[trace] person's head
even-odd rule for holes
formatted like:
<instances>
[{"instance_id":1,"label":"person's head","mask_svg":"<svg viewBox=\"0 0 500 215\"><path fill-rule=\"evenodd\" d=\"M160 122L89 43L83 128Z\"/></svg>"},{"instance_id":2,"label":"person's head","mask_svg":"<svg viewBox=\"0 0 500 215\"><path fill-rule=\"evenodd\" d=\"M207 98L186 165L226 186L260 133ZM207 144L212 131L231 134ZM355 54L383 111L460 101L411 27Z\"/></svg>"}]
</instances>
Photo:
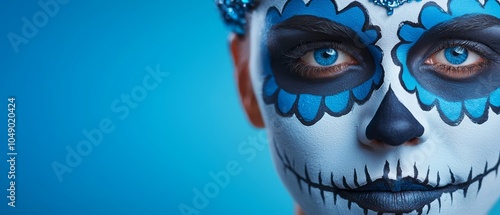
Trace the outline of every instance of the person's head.
<instances>
[{"instance_id":1,"label":"person's head","mask_svg":"<svg viewBox=\"0 0 500 215\"><path fill-rule=\"evenodd\" d=\"M282 180L296 202L308 215L337 214L485 214L494 204L500 195L500 180L497 176L500 160L500 5L498 0L437 0L433 1L373 0L349 1L345 0L220 0L218 4L226 20L233 28L237 36L232 37L231 46L240 93L245 108L253 124L267 129L275 165Z\"/></svg>"}]
</instances>

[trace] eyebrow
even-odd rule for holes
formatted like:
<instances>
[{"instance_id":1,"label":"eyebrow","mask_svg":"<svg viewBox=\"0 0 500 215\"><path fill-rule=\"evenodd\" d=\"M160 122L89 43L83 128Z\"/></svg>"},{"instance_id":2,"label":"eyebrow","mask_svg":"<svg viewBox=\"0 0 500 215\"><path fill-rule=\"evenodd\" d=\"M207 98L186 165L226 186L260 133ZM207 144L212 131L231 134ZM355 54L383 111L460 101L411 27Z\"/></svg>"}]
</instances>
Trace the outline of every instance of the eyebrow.
<instances>
[{"instance_id":1,"label":"eyebrow","mask_svg":"<svg viewBox=\"0 0 500 215\"><path fill-rule=\"evenodd\" d=\"M500 19L486 14L472 14L470 15L462 16L449 21L437 25L433 27L424 34L420 40L425 40L437 37L455 36L462 37L466 37L472 39L477 39L476 37L480 35L478 31L482 31L488 28L493 27L500 27ZM474 34L475 31L478 34Z\"/></svg>"},{"instance_id":2,"label":"eyebrow","mask_svg":"<svg viewBox=\"0 0 500 215\"><path fill-rule=\"evenodd\" d=\"M327 19L314 16L310 15L298 15L300 16L295 16L288 19L276 25L272 28L273 30L284 29L293 29L313 33L318 33L322 34L335 35L337 34L353 36L357 33L345 26L329 20Z\"/></svg>"}]
</instances>

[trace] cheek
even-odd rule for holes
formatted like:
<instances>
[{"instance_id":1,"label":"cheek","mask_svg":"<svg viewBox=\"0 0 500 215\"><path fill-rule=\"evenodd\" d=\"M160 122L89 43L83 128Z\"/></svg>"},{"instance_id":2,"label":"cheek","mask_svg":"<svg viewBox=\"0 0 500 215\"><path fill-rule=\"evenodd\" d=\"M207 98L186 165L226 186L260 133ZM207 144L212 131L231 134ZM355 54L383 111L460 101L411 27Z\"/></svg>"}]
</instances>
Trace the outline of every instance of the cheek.
<instances>
[{"instance_id":1,"label":"cheek","mask_svg":"<svg viewBox=\"0 0 500 215\"><path fill-rule=\"evenodd\" d=\"M434 106L427 109L422 107L422 99L417 92L409 90L405 85L404 72L397 62L398 56L394 54L399 42L398 32L401 21L376 20L372 23L388 23L386 27L381 27L381 34L385 37L376 43L385 54L380 64L384 71L382 84L361 104L353 103L348 113L336 116L320 106L325 104L326 98L320 98L319 103L312 97L301 106L305 110L294 112L290 110L299 107L300 95L284 95L282 101L290 100L277 106L278 99L271 103L265 99L280 87L276 84L268 86L269 77L265 67L269 65L268 58L262 51L264 26L255 23L265 23L265 13L256 13L253 17L254 22L251 29L251 73L254 87L270 139L270 146L277 171L296 201L310 214L330 214L335 211L341 214L363 214L363 209L352 203L352 209L348 209L349 201L339 197L337 205L334 201L334 193L322 192L318 187L335 184L340 189L359 187L369 182L364 170L368 168L371 179L380 179L386 177L395 180L401 177L412 177L421 182L426 181L433 186L461 183L477 179L470 187L469 195L465 196L466 190L455 191L453 204L449 193L445 193L441 199L445 213L483 212L492 205L500 193L499 181L495 174L500 164L499 156L500 148L500 116L496 114L494 109L488 109L489 120L479 124L466 117L459 124L449 125L443 119L443 106ZM419 144L392 146L381 144L374 144L366 135L367 128L384 105L384 100L391 89L401 106L424 128ZM397 112L385 111L391 113L385 116L390 121L398 121L402 116ZM438 214L441 209L437 200L432 202L431 214ZM320 118L312 123L306 123L308 116L317 117L317 113L323 111ZM464 106L448 106L450 112L462 111ZM418 12L411 12L412 21L418 21ZM390 167L390 172L385 171L387 162ZM478 178L488 175L479 183ZM369 10L378 6L374 5L368 6ZM416 177L415 170L420 173ZM395 170L401 168L401 173ZM307 114L309 110L314 114Z\"/></svg>"},{"instance_id":2,"label":"cheek","mask_svg":"<svg viewBox=\"0 0 500 215\"><path fill-rule=\"evenodd\" d=\"M322 120L311 126L305 126L294 118L286 118L276 115L273 106L267 106L263 110L270 140L270 145L276 170L296 202L309 214L331 214L338 210L337 214L346 214L351 213L362 214L363 210L354 204L351 210L347 209L348 201L331 192L323 192L317 187L334 184L345 189L342 178L344 174L348 179L347 183L351 186L355 186L353 178L354 166L361 167L359 174L362 175L362 167L366 164L366 160L356 159L354 155L359 155L359 143L357 131L360 116L355 108L352 113L340 118L325 116ZM363 183L364 178L358 182Z\"/></svg>"},{"instance_id":3,"label":"cheek","mask_svg":"<svg viewBox=\"0 0 500 215\"><path fill-rule=\"evenodd\" d=\"M361 120L361 114L355 109L349 114L341 118L326 116L314 125L310 126L305 126L297 120L293 118L282 117L278 115L272 106L267 106L263 108L263 113L266 124L266 128L269 132L271 137L280 144L279 145L297 153L304 152L313 153L303 157L315 158L320 160L326 156L333 155L340 151L345 151L350 148L355 147L359 143L358 134L359 123Z\"/></svg>"},{"instance_id":4,"label":"cheek","mask_svg":"<svg viewBox=\"0 0 500 215\"><path fill-rule=\"evenodd\" d=\"M451 126L459 126L463 121L470 120L478 124L484 124L488 119L492 110L494 115L499 113L498 108L500 104L500 90L498 81L494 78L498 76L498 54L495 50L500 49L499 45L489 42L498 40L498 27L500 20L499 6L498 2L490 1L483 5L476 1L451 1L448 7L444 9L434 4L426 4L420 12L418 22L403 22L397 33L401 40L396 46L392 52L395 62L401 67L400 74L401 84L408 93L415 94L422 109L426 111L438 111L439 115L443 122ZM484 58L480 61L488 63L473 63L469 65L449 66L449 62L432 63L428 64L426 60L434 54L454 47L459 47L472 53L476 52ZM467 23L479 23L488 24L488 27L480 28ZM470 29L460 31L455 29ZM450 54L449 59L455 59Z\"/></svg>"}]
</instances>

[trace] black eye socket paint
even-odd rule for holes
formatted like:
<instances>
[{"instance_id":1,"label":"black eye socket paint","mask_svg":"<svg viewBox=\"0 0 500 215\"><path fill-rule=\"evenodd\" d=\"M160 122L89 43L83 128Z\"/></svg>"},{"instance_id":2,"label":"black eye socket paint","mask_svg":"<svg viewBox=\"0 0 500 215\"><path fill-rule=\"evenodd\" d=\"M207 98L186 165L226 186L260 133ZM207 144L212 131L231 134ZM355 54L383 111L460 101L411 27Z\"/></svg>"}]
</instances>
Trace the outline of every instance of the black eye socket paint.
<instances>
[{"instance_id":1,"label":"black eye socket paint","mask_svg":"<svg viewBox=\"0 0 500 215\"><path fill-rule=\"evenodd\" d=\"M327 19L309 15L298 15L273 26L268 35L268 47L270 55L270 64L276 78L276 82L284 89L292 93L306 93L327 96L342 92L353 88L368 80L374 75L375 69L375 64L372 55L365 45L360 42L358 37L354 31L345 26ZM307 80L293 73L292 70L296 64L300 64L299 60L300 56L321 47L333 46L349 55L356 60L359 64L346 67L341 76L329 79L313 80Z\"/></svg>"},{"instance_id":2,"label":"black eye socket paint","mask_svg":"<svg viewBox=\"0 0 500 215\"><path fill-rule=\"evenodd\" d=\"M483 4L475 0L450 0L447 9L443 9L433 1L425 4L420 12L418 22L416 23L405 21L399 26L398 35L401 42L394 47L392 53L395 64L401 67L400 80L406 91L416 93L421 109L429 112L435 107L443 121L447 124L453 126L459 126L466 116L474 123L481 124L487 122L490 109L498 115L500 107L500 40L500 4L496 1L487 1Z\"/></svg>"},{"instance_id":3,"label":"black eye socket paint","mask_svg":"<svg viewBox=\"0 0 500 215\"><path fill-rule=\"evenodd\" d=\"M438 25L427 31L409 51L407 64L410 72L423 87L437 95L452 101L461 101L467 99L473 99L487 96L494 90L500 87L500 33L500 19L487 15L470 15L457 18L447 22ZM426 65L424 61L433 54L451 46L460 46L476 53L485 60L484 64L475 69L475 74L468 78L464 79L455 79L443 76L436 72L436 68L431 65ZM484 82L493 78L498 81L490 81Z\"/></svg>"},{"instance_id":4,"label":"black eye socket paint","mask_svg":"<svg viewBox=\"0 0 500 215\"><path fill-rule=\"evenodd\" d=\"M369 100L373 92L382 85L384 78L384 73L381 63L383 54L380 48L374 44L381 38L380 28L371 24L366 10L361 3L354 1L341 10L337 10L336 1L326 0L314 0L305 5L303 0L288 0L283 9L273 7L269 8L266 17L266 25L262 37L261 51L262 61L262 71L264 75L263 92L263 99L266 104L274 104L277 114L286 117L295 116L303 125L312 126L327 114L335 117L339 117L347 114L352 110L354 104L362 105Z\"/></svg>"}]
</instances>

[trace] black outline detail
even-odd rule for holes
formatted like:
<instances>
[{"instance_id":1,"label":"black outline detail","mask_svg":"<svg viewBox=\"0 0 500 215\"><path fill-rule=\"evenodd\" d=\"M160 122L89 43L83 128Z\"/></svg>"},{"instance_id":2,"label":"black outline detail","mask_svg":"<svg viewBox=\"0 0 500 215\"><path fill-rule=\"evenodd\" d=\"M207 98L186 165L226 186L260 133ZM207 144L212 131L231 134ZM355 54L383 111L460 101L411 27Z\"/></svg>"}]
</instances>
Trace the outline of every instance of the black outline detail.
<instances>
[{"instance_id":1,"label":"black outline detail","mask_svg":"<svg viewBox=\"0 0 500 215\"><path fill-rule=\"evenodd\" d=\"M412 94L416 93L418 103L422 110L429 111L436 107L441 119L447 124L453 126L459 126L466 116L474 123L479 124L485 123L489 117L489 109L490 107L495 114L500 114L500 107L493 106L490 102L490 94L487 95L488 99L484 110L480 118L473 117L465 107L465 100L469 99L471 98L466 98L459 101L461 104L461 110L460 115L457 120L453 121L448 119L448 118L443 112L440 104L436 98L429 106L421 102L419 93L417 89L412 90L406 89L402 76L404 72L403 64L397 56L397 52L400 46L412 43L411 41L407 41L399 35L403 26L407 25L413 28L420 28L425 30L426 32L446 23L446 22L441 23L434 26L430 29L425 28L422 23L422 12L429 7L433 7L439 10L444 14L452 15L452 10L447 11L435 2L428 2L423 5L418 17L418 23L407 21L402 22L400 27L398 28L397 35L400 42L392 49L391 53L392 59L396 66L400 66L399 80L404 89L409 93ZM482 16L482 14L471 14L452 18L448 22L468 16ZM454 0L449 0L447 4L447 8L450 8L451 2ZM420 85L425 88L418 80L416 77L413 77ZM414 42L416 46L422 37L415 41ZM413 71L407 71L413 76L414 76ZM432 93L439 97L443 97L433 92ZM411 52L412 46L408 52ZM482 6L484 9L485 2ZM487 14L484 16L492 16ZM431 91L426 88L426 90ZM408 62L405 62L406 65ZM425 36L425 34L421 36Z\"/></svg>"},{"instance_id":2,"label":"black outline detail","mask_svg":"<svg viewBox=\"0 0 500 215\"><path fill-rule=\"evenodd\" d=\"M325 103L325 98L332 95L325 96L319 95L314 95L322 98L321 99L320 105L314 119L310 121L306 121L299 113L298 107L298 103L301 94L296 94L288 92L289 93L297 96L289 112L287 113L283 113L279 110L278 101L278 95L280 90L286 90L280 86L278 84L277 80L274 80L279 89L269 96L263 93L263 99L266 105L275 105L275 112L282 117L292 117L294 114L304 126L311 126L321 120L325 114L335 117L341 117L351 112L355 103L359 105L363 105L371 98L372 94L382 86L384 82L385 72L383 67L380 67L381 71L381 79L379 85L372 84L369 94L363 100L358 100L354 95L352 89L349 90L349 100L346 108L339 113L335 113L328 108ZM382 38L380 26L373 25L370 21L367 9L359 2L353 2L338 12L338 6L334 0L331 1L337 11L336 12L337 15L342 13L352 8L357 7L365 14L365 19L362 31L364 32L368 30L376 30L378 34L378 38L371 45L380 52L382 61L384 54L381 48L375 44ZM272 70L270 75L266 76L262 86L262 92L265 92L265 88L269 80L274 77L276 79L274 72ZM266 17L273 11L280 15L284 14L279 9L274 6L269 8L266 14ZM287 0L282 8L284 11L289 3L295 0ZM304 6L309 7L311 0ZM263 48L268 48L265 45ZM271 63L270 58L268 63ZM374 64L380 64L381 62L376 63Z\"/></svg>"},{"instance_id":3,"label":"black outline detail","mask_svg":"<svg viewBox=\"0 0 500 215\"><path fill-rule=\"evenodd\" d=\"M330 175L330 185L326 184L323 184L322 174L321 170L318 175L318 183L312 181L309 175L309 171L306 163L304 166L305 177L295 170L295 164L290 162L285 152L281 153L276 142L274 144L276 153L283 165L284 173L291 172L296 179L300 189L303 193L302 184L303 183L307 184L309 196L312 196L312 188L318 189L322 198L324 206L326 204L325 191L333 194L334 205L337 205L337 195L348 201L348 207L350 211L353 202L363 209L365 214L369 211L373 211L379 214L388 213L393 213L397 214L410 213L415 211L420 215L423 213L423 209L427 206L427 215L430 211L432 203L438 199L439 208L439 212L441 212L441 198L444 193L449 193L451 198L451 204L453 204L453 193L462 190L464 193L464 198L466 197L469 187L478 181L478 194L481 188L482 180L491 173L495 172L497 178L500 165L500 152L499 155L498 160L494 167L488 169L488 162L486 162L484 172L473 177L473 169L471 168L466 182L456 184L455 176L451 169L449 168L452 183L442 187L438 187L440 179L439 172L437 176L438 185L434 186L429 185L428 182L430 167L428 167L426 178L423 182L419 181L417 177L413 178L409 176L404 178L404 179L419 183L420 186L430 188L429 192L440 192L439 197L434 199L431 201L426 203L420 208L413 209L410 211L399 211L395 212L387 211L376 211L362 206L356 201L347 199L345 196L346 193L355 191L364 192L369 192L364 190L369 189L370 184L373 183L366 165L365 166L365 172L367 184L360 187L352 188L348 185L345 176L342 176L343 185L348 189L342 189L337 186L333 180L334 176L332 171ZM396 180L389 179L388 175L390 172L390 165L387 160L384 166L384 173L382 178L374 181L386 181L386 183L397 182ZM400 163L398 160L397 173L399 179ZM418 171L415 164L414 168L415 172L415 176L418 176ZM354 183L359 184L356 177L354 177ZM381 191L385 193L390 191Z\"/></svg>"}]
</instances>

